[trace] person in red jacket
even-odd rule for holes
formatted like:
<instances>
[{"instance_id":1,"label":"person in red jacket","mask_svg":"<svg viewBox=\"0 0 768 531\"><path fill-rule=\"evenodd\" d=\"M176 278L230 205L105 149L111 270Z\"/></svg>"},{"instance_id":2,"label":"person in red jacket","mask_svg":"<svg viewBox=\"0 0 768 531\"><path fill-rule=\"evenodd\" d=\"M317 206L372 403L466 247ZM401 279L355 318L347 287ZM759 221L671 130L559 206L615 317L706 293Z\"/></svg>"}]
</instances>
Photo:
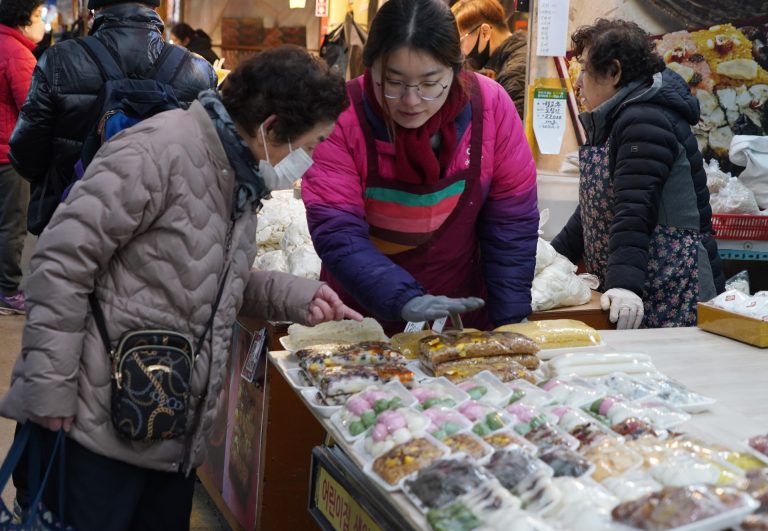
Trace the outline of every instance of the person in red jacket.
<instances>
[{"instance_id":1,"label":"person in red jacket","mask_svg":"<svg viewBox=\"0 0 768 531\"><path fill-rule=\"evenodd\" d=\"M42 19L43 0L1 0L0 5L0 315L24 314L24 298L19 286L22 276L20 262L26 231L26 210L29 199L29 185L11 166L9 158L9 139L15 127L21 107L27 96L36 62L32 51L45 35L45 26Z\"/></svg>"}]
</instances>

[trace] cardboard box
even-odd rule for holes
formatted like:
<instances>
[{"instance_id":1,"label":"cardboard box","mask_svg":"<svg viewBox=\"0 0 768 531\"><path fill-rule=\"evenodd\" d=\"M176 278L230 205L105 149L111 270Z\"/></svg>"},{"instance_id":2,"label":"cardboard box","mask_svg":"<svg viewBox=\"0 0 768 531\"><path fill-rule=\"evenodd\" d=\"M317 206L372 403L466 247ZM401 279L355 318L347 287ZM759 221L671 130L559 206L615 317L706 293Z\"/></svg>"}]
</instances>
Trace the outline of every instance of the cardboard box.
<instances>
[{"instance_id":1,"label":"cardboard box","mask_svg":"<svg viewBox=\"0 0 768 531\"><path fill-rule=\"evenodd\" d=\"M768 348L768 322L721 309L706 303L698 303L698 327L706 331L727 337L762 348Z\"/></svg>"}]
</instances>

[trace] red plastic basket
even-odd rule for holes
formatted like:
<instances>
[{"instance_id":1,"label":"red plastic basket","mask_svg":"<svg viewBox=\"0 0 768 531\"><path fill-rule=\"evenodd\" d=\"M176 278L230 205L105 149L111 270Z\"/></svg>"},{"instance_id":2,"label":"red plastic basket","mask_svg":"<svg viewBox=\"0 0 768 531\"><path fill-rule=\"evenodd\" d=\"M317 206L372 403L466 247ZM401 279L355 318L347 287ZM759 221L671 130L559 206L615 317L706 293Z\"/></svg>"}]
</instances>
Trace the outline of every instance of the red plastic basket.
<instances>
[{"instance_id":1,"label":"red plastic basket","mask_svg":"<svg viewBox=\"0 0 768 531\"><path fill-rule=\"evenodd\" d=\"M730 240L768 240L768 216L758 215L715 214L713 213L712 218L713 229L715 230L717 239Z\"/></svg>"}]
</instances>

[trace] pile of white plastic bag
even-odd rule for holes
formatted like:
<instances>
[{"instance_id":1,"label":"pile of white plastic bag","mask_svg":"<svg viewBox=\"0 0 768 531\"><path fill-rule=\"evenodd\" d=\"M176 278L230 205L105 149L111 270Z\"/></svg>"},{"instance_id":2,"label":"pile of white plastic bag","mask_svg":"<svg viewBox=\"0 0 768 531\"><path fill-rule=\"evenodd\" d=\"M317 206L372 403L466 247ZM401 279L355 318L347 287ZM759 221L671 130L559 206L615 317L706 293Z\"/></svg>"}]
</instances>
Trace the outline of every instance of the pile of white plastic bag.
<instances>
[{"instance_id":1,"label":"pile of white plastic bag","mask_svg":"<svg viewBox=\"0 0 768 531\"><path fill-rule=\"evenodd\" d=\"M311 279L319 278L321 262L313 247L306 220L306 212L302 201L295 198L292 190L272 192L271 198L263 202L264 206L258 215L258 225L256 237L257 249L257 256L253 265L258 269L280 271Z\"/></svg>"},{"instance_id":2,"label":"pile of white plastic bag","mask_svg":"<svg viewBox=\"0 0 768 531\"><path fill-rule=\"evenodd\" d=\"M703 165L707 175L707 185L710 192L710 203L714 214L746 214L755 215L761 213L753 191L739 179L721 170L717 159L713 159Z\"/></svg>"},{"instance_id":3,"label":"pile of white plastic bag","mask_svg":"<svg viewBox=\"0 0 768 531\"><path fill-rule=\"evenodd\" d=\"M583 305L591 300L591 289L598 288L596 278L591 275L576 275L577 267L566 258L555 251L551 244L540 237L537 246L536 266L531 293L532 294L532 311L542 311L560 307ZM547 221L550 213L546 209L541 213L540 230Z\"/></svg>"}]
</instances>

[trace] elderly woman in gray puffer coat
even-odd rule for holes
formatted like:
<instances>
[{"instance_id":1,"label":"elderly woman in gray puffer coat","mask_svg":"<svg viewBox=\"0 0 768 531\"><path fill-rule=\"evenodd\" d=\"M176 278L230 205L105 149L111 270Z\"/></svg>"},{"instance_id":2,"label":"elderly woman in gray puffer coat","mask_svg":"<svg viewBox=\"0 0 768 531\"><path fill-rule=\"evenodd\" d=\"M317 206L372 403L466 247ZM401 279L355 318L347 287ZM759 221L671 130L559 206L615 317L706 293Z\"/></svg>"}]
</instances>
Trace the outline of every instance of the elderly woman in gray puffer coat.
<instances>
[{"instance_id":1,"label":"elderly woman in gray puffer coat","mask_svg":"<svg viewBox=\"0 0 768 531\"><path fill-rule=\"evenodd\" d=\"M280 47L252 57L232 72L221 92L205 91L188 110L175 110L155 116L114 137L100 151L39 240L27 284L28 317L23 334L23 349L14 370L10 390L0 405L1 415L23 422L28 419L50 430L67 430L64 522L81 530L144 529L188 529L195 469L204 460L205 440L211 429L229 350L232 327L238 312L262 319L287 320L313 325L327 320L362 317L347 308L327 285L281 273L250 269L256 254L257 207L270 190L288 187L310 166L313 147L327 136L347 102L344 81L299 47ZM206 337L191 374L186 430L177 438L147 442L127 439L112 422L110 410L112 367L88 301L93 292L103 313L112 348L125 331L153 328L178 331L192 338ZM58 507L54 494L46 496L48 508ZM212 334L205 329L211 318Z\"/></svg>"}]
</instances>

